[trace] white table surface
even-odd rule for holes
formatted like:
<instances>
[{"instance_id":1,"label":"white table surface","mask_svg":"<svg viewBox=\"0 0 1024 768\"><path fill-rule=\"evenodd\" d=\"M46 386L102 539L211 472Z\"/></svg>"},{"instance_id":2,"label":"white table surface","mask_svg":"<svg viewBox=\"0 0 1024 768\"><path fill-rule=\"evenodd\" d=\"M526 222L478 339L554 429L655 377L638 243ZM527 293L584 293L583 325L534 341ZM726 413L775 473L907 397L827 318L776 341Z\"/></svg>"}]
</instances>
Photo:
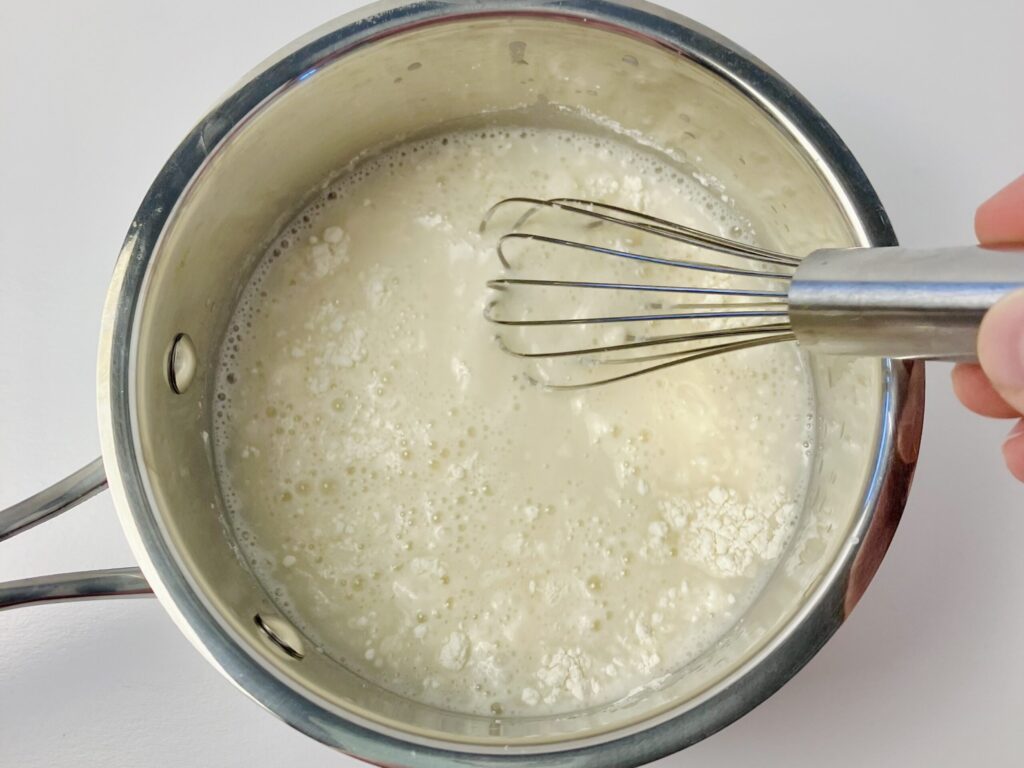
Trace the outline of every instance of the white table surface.
<instances>
[{"instance_id":1,"label":"white table surface","mask_svg":"<svg viewBox=\"0 0 1024 768\"><path fill-rule=\"evenodd\" d=\"M0 506L29 494L97 455L94 368L100 311L113 261L136 207L163 161L199 116L250 67L293 38L355 5L347 0L293 0L271 3L182 0L161 4L117 0L4 0L0 6L0 330ZM976 419L961 411L952 399L945 366L930 366L926 432L911 501L888 556L854 616L818 656L784 689L741 721L693 748L657 763L667 766L1007 766L1024 764L1024 491L1003 472L998 446L1008 425ZM1024 169L1024 4L1019 0L944 2L783 0L739 2L672 0L669 5L729 36L774 66L818 107L855 152L886 205L903 242L920 246L971 241L975 205ZM153 600L136 600L39 607L0 614L0 766L42 767L358 765L283 725L237 691L194 652ZM74 511L0 546L0 580L57 571L132 564L108 497L102 494Z\"/></svg>"}]
</instances>

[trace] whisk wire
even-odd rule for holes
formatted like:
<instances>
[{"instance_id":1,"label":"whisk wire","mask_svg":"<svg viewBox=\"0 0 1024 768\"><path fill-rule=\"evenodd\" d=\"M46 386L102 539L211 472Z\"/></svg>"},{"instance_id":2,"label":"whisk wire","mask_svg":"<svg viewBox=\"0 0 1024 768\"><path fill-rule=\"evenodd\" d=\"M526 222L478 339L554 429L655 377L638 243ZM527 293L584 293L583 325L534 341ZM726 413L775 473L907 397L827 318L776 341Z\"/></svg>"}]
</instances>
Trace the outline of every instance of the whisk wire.
<instances>
[{"instance_id":1,"label":"whisk wire","mask_svg":"<svg viewBox=\"0 0 1024 768\"><path fill-rule=\"evenodd\" d=\"M499 340L502 350L511 355L526 359L550 359L564 357L592 357L603 353L629 351L663 345L680 344L703 340L748 335L776 335L790 332L789 324L780 323L771 323L719 330L654 336L627 342L584 348L537 352L526 352L510 348L504 340ZM635 362L643 358L627 358ZM666 354L679 354L677 351Z\"/></svg>"},{"instance_id":2,"label":"whisk wire","mask_svg":"<svg viewBox=\"0 0 1024 768\"><path fill-rule=\"evenodd\" d=\"M657 257L614 248L585 243L558 237L533 233L511 232L502 236L498 241L497 252L502 265L508 268L513 268L505 253L505 244L512 240L534 241L557 246L596 253L641 262L707 272L738 277L748 277L789 281L792 278L790 274L744 269L695 261Z\"/></svg>"},{"instance_id":3,"label":"whisk wire","mask_svg":"<svg viewBox=\"0 0 1024 768\"><path fill-rule=\"evenodd\" d=\"M799 264L799 260L791 256L747 243L721 237L674 222L636 211L605 203L594 202L576 198L553 198L553 202L574 213L585 214L589 208L593 213L602 210L632 218L625 220L614 216L602 217L602 220L614 222L622 226L634 226L639 229L690 244L734 256L741 255L747 258L768 262L773 262L795 267Z\"/></svg>"},{"instance_id":4,"label":"whisk wire","mask_svg":"<svg viewBox=\"0 0 1024 768\"><path fill-rule=\"evenodd\" d=\"M532 379L549 389L567 391L584 389L623 381L671 368L675 366L735 351L795 340L793 332L771 336L719 344L679 353L678 358L623 374L580 383L562 384Z\"/></svg>"},{"instance_id":5,"label":"whisk wire","mask_svg":"<svg viewBox=\"0 0 1024 768\"><path fill-rule=\"evenodd\" d=\"M711 288L621 283L577 281L535 279L528 278L498 278L487 281L488 287L498 290L513 286L528 286L570 288L601 289L663 293L710 295L708 296L725 296L741 298L770 298L785 301L787 296L786 292L737 289Z\"/></svg>"},{"instance_id":6,"label":"whisk wire","mask_svg":"<svg viewBox=\"0 0 1024 768\"><path fill-rule=\"evenodd\" d=\"M558 198L546 199L526 197L510 197L496 203L484 215L480 229L483 233L496 212L502 208L515 204L530 206L527 210L513 225L512 231L520 229L530 217L544 208L556 209L591 219L658 235L681 242L732 256L794 267L798 266L800 259L765 248L724 238L670 221L614 205L576 198Z\"/></svg>"},{"instance_id":7,"label":"whisk wire","mask_svg":"<svg viewBox=\"0 0 1024 768\"><path fill-rule=\"evenodd\" d=\"M515 319L504 319L493 315L493 302L485 310L485 319L498 325L526 327L572 325L605 324L679 320L697 320L784 317L789 316L785 309L767 309L733 310L721 309L729 305L698 305L702 307L708 307L712 311L671 312L651 314L585 317L575 318Z\"/></svg>"}]
</instances>

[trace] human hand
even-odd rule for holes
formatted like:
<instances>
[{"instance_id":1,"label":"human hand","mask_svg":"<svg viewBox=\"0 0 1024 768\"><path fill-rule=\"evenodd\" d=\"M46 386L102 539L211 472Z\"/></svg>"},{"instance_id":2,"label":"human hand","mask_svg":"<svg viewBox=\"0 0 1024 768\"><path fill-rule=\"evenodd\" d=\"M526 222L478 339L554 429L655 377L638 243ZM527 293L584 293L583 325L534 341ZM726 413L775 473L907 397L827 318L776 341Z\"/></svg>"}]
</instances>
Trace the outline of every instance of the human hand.
<instances>
[{"instance_id":1,"label":"human hand","mask_svg":"<svg viewBox=\"0 0 1024 768\"><path fill-rule=\"evenodd\" d=\"M1024 360L1024 290L1018 290L1002 299L987 312L980 328L978 339L978 356L980 364L958 364L953 368L952 381L955 394L965 406L979 415L997 418L1015 418L1017 422L1005 440L1002 450L1007 467L1018 480L1024 482ZM987 245L1024 243L1024 176L1021 176L981 205L975 214L975 230L980 243Z\"/></svg>"}]
</instances>

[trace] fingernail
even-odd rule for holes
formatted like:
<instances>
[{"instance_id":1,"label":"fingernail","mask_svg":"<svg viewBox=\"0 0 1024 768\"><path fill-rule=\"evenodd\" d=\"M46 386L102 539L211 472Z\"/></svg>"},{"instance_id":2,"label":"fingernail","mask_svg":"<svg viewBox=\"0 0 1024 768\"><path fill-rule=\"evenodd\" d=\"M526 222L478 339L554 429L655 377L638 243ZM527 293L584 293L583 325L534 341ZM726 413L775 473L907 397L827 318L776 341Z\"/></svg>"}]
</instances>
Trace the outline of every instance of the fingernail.
<instances>
[{"instance_id":1,"label":"fingernail","mask_svg":"<svg viewBox=\"0 0 1024 768\"><path fill-rule=\"evenodd\" d=\"M975 230L980 242L988 244L999 243L1017 243L1024 240L1024 220L1021 216L1021 212L1024 208L1024 176L1020 176L979 206L975 216Z\"/></svg>"},{"instance_id":2,"label":"fingernail","mask_svg":"<svg viewBox=\"0 0 1024 768\"><path fill-rule=\"evenodd\" d=\"M1001 390L1024 390L1024 290L1018 290L1002 299L988 311L979 330L978 345L979 359L985 372L996 387Z\"/></svg>"},{"instance_id":3,"label":"fingernail","mask_svg":"<svg viewBox=\"0 0 1024 768\"><path fill-rule=\"evenodd\" d=\"M1019 419L1013 428L1007 435L1003 442L1003 446L1007 444L1019 437L1024 436L1024 419Z\"/></svg>"}]
</instances>

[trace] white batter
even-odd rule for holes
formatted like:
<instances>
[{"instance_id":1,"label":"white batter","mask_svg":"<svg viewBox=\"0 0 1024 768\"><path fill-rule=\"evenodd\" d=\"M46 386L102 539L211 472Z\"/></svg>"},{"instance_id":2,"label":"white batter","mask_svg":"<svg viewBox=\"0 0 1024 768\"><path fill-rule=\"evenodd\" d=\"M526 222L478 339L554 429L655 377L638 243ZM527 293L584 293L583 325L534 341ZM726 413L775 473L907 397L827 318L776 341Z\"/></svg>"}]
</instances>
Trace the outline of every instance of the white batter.
<instances>
[{"instance_id":1,"label":"white batter","mask_svg":"<svg viewBox=\"0 0 1024 768\"><path fill-rule=\"evenodd\" d=\"M276 242L249 283L223 350L218 385L216 448L229 510L247 559L282 608L323 650L369 680L418 700L463 712L541 715L608 703L666 675L704 651L739 618L770 571L798 517L806 478L812 405L801 361L791 345L762 348L580 393L552 393L526 383L523 363L501 352L481 314L490 295L484 282L500 273L492 239L477 232L487 206L509 195L585 197L642 209L728 236L753 234L720 194L658 156L622 143L564 132L516 129L454 134L400 147L361 165L324 193Z\"/></svg>"}]
</instances>

